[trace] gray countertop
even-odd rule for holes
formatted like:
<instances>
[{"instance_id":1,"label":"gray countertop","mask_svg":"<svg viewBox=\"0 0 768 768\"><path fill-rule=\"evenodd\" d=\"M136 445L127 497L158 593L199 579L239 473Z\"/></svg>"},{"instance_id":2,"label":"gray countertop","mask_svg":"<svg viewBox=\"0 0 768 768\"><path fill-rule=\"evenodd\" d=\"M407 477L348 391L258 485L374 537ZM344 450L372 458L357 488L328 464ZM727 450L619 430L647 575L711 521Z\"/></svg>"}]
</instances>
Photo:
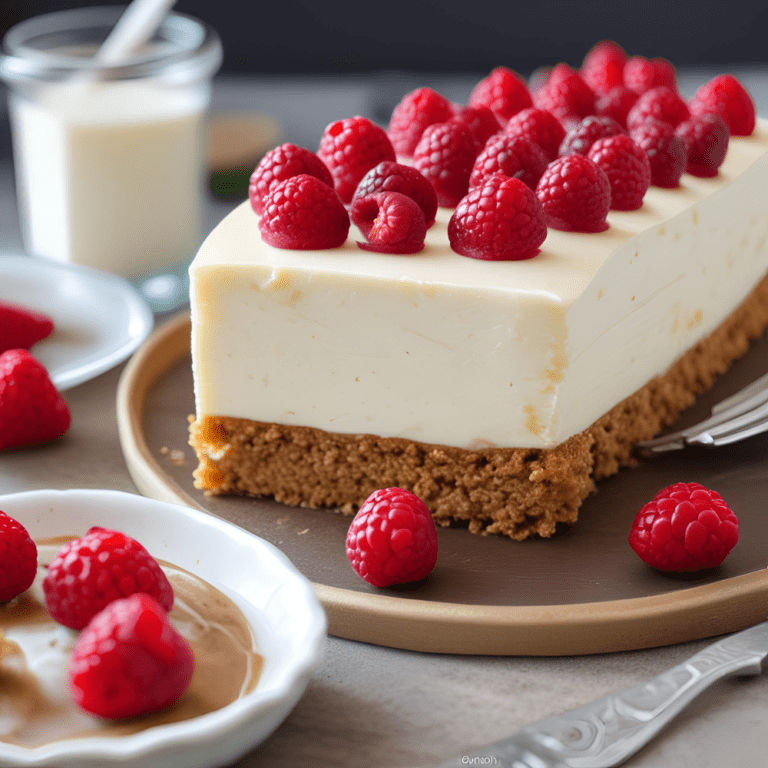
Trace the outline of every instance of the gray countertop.
<instances>
[{"instance_id":1,"label":"gray countertop","mask_svg":"<svg viewBox=\"0 0 768 768\"><path fill-rule=\"evenodd\" d=\"M320 766L395 768L429 768L473 745L503 738L530 722L575 708L600 695L644 680L685 659L708 643L700 642L650 650L574 658L482 657L423 654L329 638L325 660L296 709L264 744L235 765L243 767L313 768ZM117 384L123 365L67 392L74 423L66 439L47 446L0 455L0 494L35 489L108 488L137 493L125 465L118 440L115 406ZM768 725L768 676L720 682L685 711L660 737L625 764L634 768L765 766ZM251 109L271 113L284 123L286 139L314 148L326 123L354 113L380 117L404 92L425 82L423 78L397 72L365 78L297 80L271 78L260 81L224 80L216 82L213 109ZM20 248L10 159L0 163L0 251ZM768 71L750 70L739 73L755 95L760 113L768 115ZM472 84L464 78L431 78L431 84L457 100L465 98ZM232 207L228 204L210 202L206 220L209 230ZM702 72L681 75L682 90L688 93L711 74Z\"/></svg>"}]
</instances>

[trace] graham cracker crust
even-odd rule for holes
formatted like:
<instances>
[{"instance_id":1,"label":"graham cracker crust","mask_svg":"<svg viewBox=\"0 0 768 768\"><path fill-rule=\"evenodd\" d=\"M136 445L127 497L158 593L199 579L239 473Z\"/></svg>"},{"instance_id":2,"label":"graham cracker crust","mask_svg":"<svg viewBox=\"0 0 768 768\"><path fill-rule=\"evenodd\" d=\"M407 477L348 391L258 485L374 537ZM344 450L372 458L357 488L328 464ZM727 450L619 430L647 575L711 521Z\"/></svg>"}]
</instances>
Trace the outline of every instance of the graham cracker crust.
<instances>
[{"instance_id":1,"label":"graham cracker crust","mask_svg":"<svg viewBox=\"0 0 768 768\"><path fill-rule=\"evenodd\" d=\"M689 350L666 372L611 409L588 429L552 449L492 448L470 450L365 434L352 435L218 416L206 416L190 423L190 442L200 461L194 473L196 487L211 495L228 494L270 496L287 505L317 508L330 507L352 515L372 492L380 488L396 486L410 490L424 501L438 524L446 526L453 521L465 521L472 533L498 533L520 541L531 535L552 536L558 523L575 523L581 502L595 489L595 482L637 462L632 452L637 443L654 437L708 388L768 325L768 274L716 331Z\"/></svg>"}]
</instances>

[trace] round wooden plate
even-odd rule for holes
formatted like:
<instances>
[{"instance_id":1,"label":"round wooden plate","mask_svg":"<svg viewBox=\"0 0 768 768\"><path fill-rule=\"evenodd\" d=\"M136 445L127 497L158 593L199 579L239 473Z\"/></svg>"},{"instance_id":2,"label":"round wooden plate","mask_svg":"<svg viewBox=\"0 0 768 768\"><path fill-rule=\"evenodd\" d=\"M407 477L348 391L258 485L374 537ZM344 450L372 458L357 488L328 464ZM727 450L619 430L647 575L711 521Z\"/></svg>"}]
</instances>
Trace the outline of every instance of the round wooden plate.
<instances>
[{"instance_id":1,"label":"round wooden plate","mask_svg":"<svg viewBox=\"0 0 768 768\"><path fill-rule=\"evenodd\" d=\"M347 562L343 545L350 519L332 511L288 507L265 498L207 497L193 486L192 473L197 461L187 442L188 417L194 413L189 318L185 312L157 329L126 366L118 387L117 413L120 437L128 468L141 494L197 507L245 528L280 547L313 583L328 615L331 635L397 648L444 653L514 655L576 655L654 647L736 631L766 619L768 609L768 434L717 450L689 449L648 459L600 484L597 492L585 501L577 523L550 539L518 542L495 536L475 536L460 528L440 529L438 566L424 582L378 591L357 578ZM740 518L740 541L721 567L693 575L665 575L645 566L628 546L626 537L637 510L660 489L676 481L699 482L720 492ZM768 339L764 336L684 417L691 423L707 414L712 404L768 370Z\"/></svg>"}]
</instances>

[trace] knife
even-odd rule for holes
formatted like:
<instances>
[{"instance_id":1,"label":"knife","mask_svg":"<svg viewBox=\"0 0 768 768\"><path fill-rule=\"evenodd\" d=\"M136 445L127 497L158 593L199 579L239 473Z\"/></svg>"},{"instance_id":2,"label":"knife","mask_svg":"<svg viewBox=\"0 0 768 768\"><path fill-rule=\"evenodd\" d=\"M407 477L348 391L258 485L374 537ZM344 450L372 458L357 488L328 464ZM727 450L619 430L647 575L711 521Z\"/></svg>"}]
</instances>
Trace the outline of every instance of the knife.
<instances>
[{"instance_id":1,"label":"knife","mask_svg":"<svg viewBox=\"0 0 768 768\"><path fill-rule=\"evenodd\" d=\"M526 727L511 737L480 748L475 748L442 764L439 768L464 768L475 765L502 768L608 768L619 765L638 751L663 729L680 711L713 683L730 675L756 675L761 673L763 660L768 656L768 620L741 632L728 636L709 646L682 663L641 684L608 695L568 713L551 717Z\"/></svg>"}]
</instances>

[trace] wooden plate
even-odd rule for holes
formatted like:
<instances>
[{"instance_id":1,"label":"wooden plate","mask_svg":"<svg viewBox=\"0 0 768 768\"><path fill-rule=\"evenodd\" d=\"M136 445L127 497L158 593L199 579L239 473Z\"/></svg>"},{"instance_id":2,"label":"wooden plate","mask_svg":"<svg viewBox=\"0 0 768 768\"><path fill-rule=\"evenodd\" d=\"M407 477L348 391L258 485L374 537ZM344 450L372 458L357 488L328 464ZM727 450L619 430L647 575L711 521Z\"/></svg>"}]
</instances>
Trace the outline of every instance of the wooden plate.
<instances>
[{"instance_id":1,"label":"wooden plate","mask_svg":"<svg viewBox=\"0 0 768 768\"><path fill-rule=\"evenodd\" d=\"M654 647L735 631L766 619L768 605L768 434L717 450L689 449L652 458L603 482L583 506L578 523L548 540L513 541L497 536L475 536L460 528L440 529L438 566L426 581L378 591L357 578L347 562L343 545L350 519L332 511L288 507L265 498L207 497L193 487L194 453L187 443L188 416L194 413L189 317L184 313L157 329L126 366L118 388L117 414L122 448L135 484L144 495L197 507L226 519L279 546L313 583L328 615L331 635L410 650L466 654L575 655ZM625 539L637 510L661 488L676 481L699 482L720 492L740 518L740 541L721 567L693 575L664 575L642 564ZM763 337L684 417L690 423L708 413L712 404L768 370L768 337Z\"/></svg>"}]
</instances>

